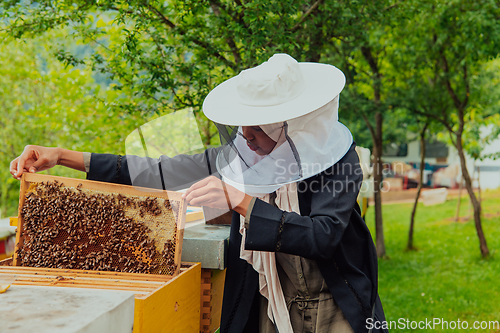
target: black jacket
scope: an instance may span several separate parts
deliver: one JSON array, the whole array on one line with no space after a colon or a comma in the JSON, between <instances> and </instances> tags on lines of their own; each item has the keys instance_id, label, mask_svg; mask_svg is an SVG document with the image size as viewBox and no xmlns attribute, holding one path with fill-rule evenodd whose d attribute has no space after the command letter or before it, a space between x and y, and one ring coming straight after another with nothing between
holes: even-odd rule
<instances>
[{"instance_id":1,"label":"black jacket","mask_svg":"<svg viewBox=\"0 0 500 333\"><path fill-rule=\"evenodd\" d=\"M276 251L279 242L279 251L315 260L334 298L355 332L368 332L367 319L381 322L385 320L377 289L377 257L371 234L360 215L356 200L362 179L362 174L354 143L348 153L336 164L319 174L297 184L300 213L286 212L260 200L256 200L251 215L245 246L246 250ZM134 185L168 189L186 187L190 184L213 173L216 149L209 149L205 153L191 156L183 155L172 158L163 157L157 160L104 154L92 154L88 179L127 184L131 184L129 164L135 164L130 168L143 171L134 173ZM239 232L239 214L234 212L230 235L221 323L221 333L258 332L258 275L247 262L239 258L241 239Z\"/></svg>"}]
</instances>

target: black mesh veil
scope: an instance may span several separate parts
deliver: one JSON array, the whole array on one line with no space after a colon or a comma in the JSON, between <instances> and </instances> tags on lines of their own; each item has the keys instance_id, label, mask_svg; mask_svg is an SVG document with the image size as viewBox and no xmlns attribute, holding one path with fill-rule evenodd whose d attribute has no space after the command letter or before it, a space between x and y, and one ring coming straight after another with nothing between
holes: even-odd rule
<instances>
[{"instance_id":1,"label":"black mesh veil","mask_svg":"<svg viewBox=\"0 0 500 333\"><path fill-rule=\"evenodd\" d=\"M271 151L266 154L258 147L253 146L254 140L246 137L244 127L238 126L230 126L216 123L223 147L218 154L216 164L218 172L227 183L249 194L270 193L283 185L298 180L302 175L302 170L300 164L300 157L294 144L288 134L288 122L281 122L258 126L250 126L250 130L263 131L267 137L273 140L275 144Z\"/></svg>"}]
</instances>

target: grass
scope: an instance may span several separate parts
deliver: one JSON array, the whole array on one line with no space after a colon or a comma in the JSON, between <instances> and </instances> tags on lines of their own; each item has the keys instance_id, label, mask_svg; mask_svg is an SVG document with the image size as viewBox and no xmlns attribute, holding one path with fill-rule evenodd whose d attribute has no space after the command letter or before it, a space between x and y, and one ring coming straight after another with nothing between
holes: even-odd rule
<instances>
[{"instance_id":1,"label":"grass","mask_svg":"<svg viewBox=\"0 0 500 333\"><path fill-rule=\"evenodd\" d=\"M417 209L414 238L415 251L407 251L408 230L412 204L383 205L384 230L388 259L379 259L379 292L384 308L387 320L396 321L401 317L416 322L440 318L447 321L467 321L469 326L468 332L500 332L499 328L478 330L472 329L473 321L500 321L500 231L500 190L483 192L483 228L491 255L487 260L480 256L479 244L473 220L454 222L457 203L456 198L435 206L424 206L420 203ZM415 331L449 332L466 331L462 329L442 329L442 325L436 325L434 329L393 329L392 331L404 332ZM366 220L374 235L374 212L372 207L368 212ZM468 214L468 198L463 197L461 204L461 217Z\"/></svg>"}]
</instances>

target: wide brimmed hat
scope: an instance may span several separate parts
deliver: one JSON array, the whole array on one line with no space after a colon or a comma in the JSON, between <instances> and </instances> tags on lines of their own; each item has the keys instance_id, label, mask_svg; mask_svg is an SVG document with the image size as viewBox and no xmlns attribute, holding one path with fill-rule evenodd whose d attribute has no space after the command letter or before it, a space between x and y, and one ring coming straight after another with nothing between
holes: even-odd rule
<instances>
[{"instance_id":1,"label":"wide brimmed hat","mask_svg":"<svg viewBox=\"0 0 500 333\"><path fill-rule=\"evenodd\" d=\"M228 125L251 126L275 123L288 120L302 116L318 109L334 99L342 90L345 84L345 76L339 69L331 65L318 63L298 62L288 54L276 54L267 61L256 67L244 70L238 75L220 84L208 94L203 103L203 112L211 120L217 123Z\"/></svg>"}]
</instances>

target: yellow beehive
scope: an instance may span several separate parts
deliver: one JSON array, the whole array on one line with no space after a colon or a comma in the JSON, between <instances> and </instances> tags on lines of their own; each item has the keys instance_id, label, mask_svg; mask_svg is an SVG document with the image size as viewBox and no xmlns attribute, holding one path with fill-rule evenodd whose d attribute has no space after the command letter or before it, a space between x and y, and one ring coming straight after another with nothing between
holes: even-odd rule
<instances>
[{"instance_id":1,"label":"yellow beehive","mask_svg":"<svg viewBox=\"0 0 500 333\"><path fill-rule=\"evenodd\" d=\"M72 270L8 266L10 259L0 262L0 275L15 275L17 279L12 283L15 289L15 285L85 288L130 291L135 293L134 328L133 333L143 333L156 332L161 333L182 332L191 333L200 331L200 297L201 267L200 263L192 264L183 264L179 275L174 277L163 275L94 271Z\"/></svg>"},{"instance_id":2,"label":"yellow beehive","mask_svg":"<svg viewBox=\"0 0 500 333\"><path fill-rule=\"evenodd\" d=\"M200 332L200 300L201 264L180 264L184 223L186 211L185 201L181 199L181 194L175 192L140 189L129 186L34 174L24 174L21 183L18 225L16 236L16 251L13 258L0 262L0 275L16 275L13 285L24 285L119 290L135 292L134 333L153 332ZM64 195L70 197L74 194L84 193L97 195L97 200L136 200L151 203L153 198L163 205L161 214L152 217L145 212L141 215L140 207L128 207L125 215L130 223L143 223L148 229L147 235L161 251L166 243L171 245L171 255L176 267L174 271L161 271L161 265L145 274L121 272L101 266L99 270L77 269L21 266L22 262L35 262L29 259L38 253L29 249L37 239L30 239L27 231L26 210L23 212L26 200L31 200L33 196L43 197L42 192L51 188L53 192L56 185L65 190ZM56 241L49 243L54 247L68 240L66 236L70 236L69 245L74 238L76 247L83 241L72 234L67 225L62 225L69 231L62 235L46 235L47 239L51 238ZM127 248L129 256L134 256L139 260L146 263L152 258L136 243L131 243ZM103 240L108 229L97 231L92 248L107 243ZM36 225L40 228L48 227L54 232L53 220ZM71 227L80 227L77 221L73 221ZM70 202L66 202L61 206L67 209ZM148 209L155 209L154 205L148 204ZM167 222L167 230L160 224ZM58 195L54 200L59 200L64 196ZM91 232L95 229L89 228L86 232Z\"/></svg>"}]
</instances>

